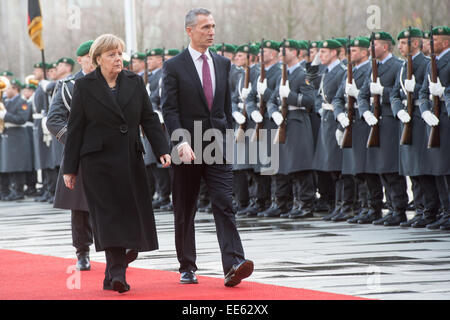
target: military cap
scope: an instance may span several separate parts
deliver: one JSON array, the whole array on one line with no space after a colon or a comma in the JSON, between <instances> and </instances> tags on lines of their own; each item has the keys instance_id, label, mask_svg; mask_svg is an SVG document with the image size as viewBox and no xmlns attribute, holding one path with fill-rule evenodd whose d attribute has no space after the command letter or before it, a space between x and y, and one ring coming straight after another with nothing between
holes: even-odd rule
<instances>
[{"instance_id":1,"label":"military cap","mask_svg":"<svg viewBox=\"0 0 450 320\"><path fill-rule=\"evenodd\" d=\"M214 45L210 47L209 46L209 50L212 52L217 53L216 45L215 47Z\"/></svg>"},{"instance_id":2,"label":"military cap","mask_svg":"<svg viewBox=\"0 0 450 320\"><path fill-rule=\"evenodd\" d=\"M313 48L320 48L321 44L322 46L322 41L312 41L310 45L312 49Z\"/></svg>"},{"instance_id":3,"label":"military cap","mask_svg":"<svg viewBox=\"0 0 450 320\"><path fill-rule=\"evenodd\" d=\"M280 50L281 43L271 40L265 40L264 43L261 44L263 48L267 48L272 49L277 51L281 51Z\"/></svg>"},{"instance_id":4,"label":"military cap","mask_svg":"<svg viewBox=\"0 0 450 320\"><path fill-rule=\"evenodd\" d=\"M128 67L129 65L129 61L127 60L123 60L123 65L124 67Z\"/></svg>"},{"instance_id":5,"label":"military cap","mask_svg":"<svg viewBox=\"0 0 450 320\"><path fill-rule=\"evenodd\" d=\"M165 51L165 55L174 56L178 55L180 52L180 50L176 49L168 49Z\"/></svg>"},{"instance_id":6,"label":"military cap","mask_svg":"<svg viewBox=\"0 0 450 320\"><path fill-rule=\"evenodd\" d=\"M146 58L146 54L141 52L135 52L134 54L133 52L132 58L134 59L145 60Z\"/></svg>"},{"instance_id":7,"label":"military cap","mask_svg":"<svg viewBox=\"0 0 450 320\"><path fill-rule=\"evenodd\" d=\"M251 42L251 46L255 46L258 47L258 51L260 49L261 43L262 42Z\"/></svg>"},{"instance_id":8,"label":"military cap","mask_svg":"<svg viewBox=\"0 0 450 320\"><path fill-rule=\"evenodd\" d=\"M353 39L352 38L350 45L352 47L356 47L369 48L370 46L370 39L366 37L357 37Z\"/></svg>"},{"instance_id":9,"label":"military cap","mask_svg":"<svg viewBox=\"0 0 450 320\"><path fill-rule=\"evenodd\" d=\"M304 40L298 40L299 49L304 50L308 50L308 42Z\"/></svg>"},{"instance_id":10,"label":"military cap","mask_svg":"<svg viewBox=\"0 0 450 320\"><path fill-rule=\"evenodd\" d=\"M283 47L295 49L300 49L299 44L296 40L291 39L288 39L284 40L284 44L283 41L279 44L281 44L281 47Z\"/></svg>"},{"instance_id":11,"label":"military cap","mask_svg":"<svg viewBox=\"0 0 450 320\"><path fill-rule=\"evenodd\" d=\"M438 27L434 27L432 31L433 31L433 35L450 35L450 28L447 26L436 26Z\"/></svg>"},{"instance_id":12,"label":"military cap","mask_svg":"<svg viewBox=\"0 0 450 320\"><path fill-rule=\"evenodd\" d=\"M35 69L39 68L42 68L43 70L43 63L41 62L37 62L39 63L35 63L33 66L33 68L37 68ZM46 68L48 68L48 65L46 65Z\"/></svg>"},{"instance_id":13,"label":"military cap","mask_svg":"<svg viewBox=\"0 0 450 320\"><path fill-rule=\"evenodd\" d=\"M51 62L53 63L48 63L46 67L48 68L46 69L51 69L56 68L58 63L56 62Z\"/></svg>"},{"instance_id":14,"label":"military cap","mask_svg":"<svg viewBox=\"0 0 450 320\"><path fill-rule=\"evenodd\" d=\"M239 46L236 50L236 52L240 52L249 53L253 55L258 55L259 51L259 50L257 46L253 46L248 44L246 44Z\"/></svg>"},{"instance_id":15,"label":"military cap","mask_svg":"<svg viewBox=\"0 0 450 320\"><path fill-rule=\"evenodd\" d=\"M377 32L375 32L374 35L375 40L380 40L391 41L392 44L395 45L395 41L391 35L387 32L381 31Z\"/></svg>"},{"instance_id":16,"label":"military cap","mask_svg":"<svg viewBox=\"0 0 450 320\"><path fill-rule=\"evenodd\" d=\"M7 70L2 72L1 71L0 76L11 76L11 77L15 75L10 71Z\"/></svg>"},{"instance_id":17,"label":"military cap","mask_svg":"<svg viewBox=\"0 0 450 320\"><path fill-rule=\"evenodd\" d=\"M341 45L342 47L346 47L347 45L348 39L346 38L334 38L334 40L338 41Z\"/></svg>"},{"instance_id":18,"label":"military cap","mask_svg":"<svg viewBox=\"0 0 450 320\"><path fill-rule=\"evenodd\" d=\"M75 65L75 61L72 59L67 57L64 57L60 58L57 62L57 64L61 63L65 63L69 64L73 66Z\"/></svg>"},{"instance_id":19,"label":"military cap","mask_svg":"<svg viewBox=\"0 0 450 320\"><path fill-rule=\"evenodd\" d=\"M403 30L398 34L397 39L398 40L410 37L422 38L423 37L423 33L420 29L416 28L411 28L411 30L408 28L407 28Z\"/></svg>"},{"instance_id":20,"label":"military cap","mask_svg":"<svg viewBox=\"0 0 450 320\"><path fill-rule=\"evenodd\" d=\"M423 38L425 39L429 39L430 37L430 32L428 31L423 31Z\"/></svg>"},{"instance_id":21,"label":"military cap","mask_svg":"<svg viewBox=\"0 0 450 320\"><path fill-rule=\"evenodd\" d=\"M93 40L89 40L87 41L82 43L78 48L76 52L76 55L79 57L81 57L89 53L91 47L94 41Z\"/></svg>"},{"instance_id":22,"label":"military cap","mask_svg":"<svg viewBox=\"0 0 450 320\"><path fill-rule=\"evenodd\" d=\"M342 47L341 43L338 41L334 39L328 39L330 40L326 40L321 43L320 48L333 49L337 49L341 47Z\"/></svg>"},{"instance_id":23,"label":"military cap","mask_svg":"<svg viewBox=\"0 0 450 320\"><path fill-rule=\"evenodd\" d=\"M222 51L232 53L236 53L236 51L237 47L231 44L226 44L227 43L223 44L217 44L216 46L216 50L218 51Z\"/></svg>"},{"instance_id":24,"label":"military cap","mask_svg":"<svg viewBox=\"0 0 450 320\"><path fill-rule=\"evenodd\" d=\"M21 90L24 87L22 83L17 79L13 79L11 80L11 84L12 86L16 86L19 87Z\"/></svg>"},{"instance_id":25,"label":"military cap","mask_svg":"<svg viewBox=\"0 0 450 320\"><path fill-rule=\"evenodd\" d=\"M165 51L161 48L154 48L156 49L151 49L147 51L146 55L149 56L162 56L164 52Z\"/></svg>"},{"instance_id":26,"label":"military cap","mask_svg":"<svg viewBox=\"0 0 450 320\"><path fill-rule=\"evenodd\" d=\"M24 88L35 90L37 89L36 85L32 84L25 84Z\"/></svg>"}]
</instances>

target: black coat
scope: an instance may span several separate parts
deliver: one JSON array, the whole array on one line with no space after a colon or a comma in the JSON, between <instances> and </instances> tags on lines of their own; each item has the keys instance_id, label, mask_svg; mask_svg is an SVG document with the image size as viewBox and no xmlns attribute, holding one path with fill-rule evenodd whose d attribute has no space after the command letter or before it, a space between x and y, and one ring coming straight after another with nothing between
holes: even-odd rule
<instances>
[{"instance_id":1,"label":"black coat","mask_svg":"<svg viewBox=\"0 0 450 320\"><path fill-rule=\"evenodd\" d=\"M135 74L127 71L122 71L117 79L118 87L117 99L110 91L99 69L76 81L71 106L64 158L64 174L76 174L81 163L84 188L92 220L96 249L100 251L110 247L136 248L140 251L150 251L158 248L155 223L142 153L144 149L140 138L139 131L141 126L152 145L154 151L158 157L169 152L167 141L162 131L158 116L153 111L142 78Z\"/></svg>"}]
</instances>

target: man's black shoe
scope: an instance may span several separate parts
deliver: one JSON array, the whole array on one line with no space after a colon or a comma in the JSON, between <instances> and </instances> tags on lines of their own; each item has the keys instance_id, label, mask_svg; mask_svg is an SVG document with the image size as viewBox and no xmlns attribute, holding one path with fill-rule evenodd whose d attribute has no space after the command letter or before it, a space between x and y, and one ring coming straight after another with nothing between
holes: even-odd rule
<instances>
[{"instance_id":1,"label":"man's black shoe","mask_svg":"<svg viewBox=\"0 0 450 320\"><path fill-rule=\"evenodd\" d=\"M185 272L181 272L180 281L181 284L197 284L198 282L197 278L194 271L189 271Z\"/></svg>"},{"instance_id":2,"label":"man's black shoe","mask_svg":"<svg viewBox=\"0 0 450 320\"><path fill-rule=\"evenodd\" d=\"M245 260L238 264L233 266L226 275L225 278L224 285L228 287L233 287L240 283L242 279L249 277L252 273L254 269L254 265L252 261L250 260Z\"/></svg>"}]
</instances>

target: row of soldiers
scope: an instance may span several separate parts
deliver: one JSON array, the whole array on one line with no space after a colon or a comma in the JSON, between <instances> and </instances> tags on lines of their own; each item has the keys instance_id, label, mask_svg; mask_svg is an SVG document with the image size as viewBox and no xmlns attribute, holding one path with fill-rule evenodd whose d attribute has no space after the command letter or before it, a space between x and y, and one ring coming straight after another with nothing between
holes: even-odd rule
<instances>
[{"instance_id":1,"label":"row of soldiers","mask_svg":"<svg viewBox=\"0 0 450 320\"><path fill-rule=\"evenodd\" d=\"M230 73L230 87L233 104L232 113L237 127L269 129L265 142L271 144L274 138L271 133L280 127L285 126L285 141L279 145L279 168L275 175L263 174L264 166L260 160L257 165L248 163L234 165L234 197L238 216L245 216L301 218L312 217L315 211L330 211L323 219L353 223L368 223L449 229L449 187L450 161L445 151L448 141L448 68L449 28L444 26L433 28L434 50L437 56L438 81L430 81L429 36L415 28L404 30L397 36L399 52L406 56L409 47L413 54L413 79L406 79L407 62L392 55L395 41L388 32L375 32L373 57L377 60L378 78L372 79L370 40L364 37L358 37L349 41L341 38L310 42L289 39L281 42L270 40L239 46L220 44L209 49L230 58L233 63ZM160 93L163 61L177 54L177 50L157 49L135 53L124 64L127 68L143 76L154 109L159 115L164 129L160 102ZM42 152L35 146L44 143L48 149L59 146L58 139L50 137L50 144L45 141L45 116L48 109L49 88L41 80L33 98L34 138L34 166L31 171L42 169L44 181L58 170L60 158L48 168L42 165ZM154 209L171 210L170 170L159 167L148 142L142 136L146 150L145 159L150 186L155 197ZM411 178L416 216L407 222L405 211L408 205L406 176ZM430 129L438 124L441 134L441 148L428 149L426 142ZM366 144L371 127L380 126L380 147L367 148ZM411 145L399 145L400 133L406 123L412 123L413 137ZM342 134L349 125L353 128L353 143L351 148L340 149ZM199 211L211 211L208 197L203 186L200 192ZM408 113L404 102L409 92L413 93L415 109L413 114ZM430 95L439 97L441 114L432 114ZM355 116L350 119L347 103L350 96L355 100ZM379 96L381 114L374 115L373 96ZM236 148L242 147L248 151L250 137L234 144ZM345 53L347 46L351 51L351 66L346 66ZM383 218L382 211L384 195L390 211ZM73 65L73 60L64 57L58 64ZM353 80L347 83L347 67L353 70ZM73 83L74 79L66 74L58 78ZM23 187L13 179L13 190ZM39 103L40 89L47 98ZM286 78L282 75L283 64L287 66ZM413 39L410 46L404 45L407 38ZM44 78L36 71L36 80ZM2 144L2 156L8 153Z\"/></svg>"},{"instance_id":2,"label":"row of soldiers","mask_svg":"<svg viewBox=\"0 0 450 320\"><path fill-rule=\"evenodd\" d=\"M432 80L430 56L430 36L417 28L404 29L397 37L399 51L406 58L409 52L412 57L412 78L407 78L408 62L392 55L396 42L390 34L382 31L374 33L372 39L361 37L348 40L340 38L311 43L289 39L282 42L267 40L255 45L240 46L234 56L235 66L231 76L233 111L236 127L259 128L284 130L285 140L279 147L279 171L271 176L261 174L262 165L238 164L234 165L235 193L239 216L282 217L295 219L311 217L324 207L329 211L322 219L328 221L395 226L450 230L449 200L450 196L449 117L450 113L449 64L450 29L444 25L432 30L433 47L436 58L437 78ZM411 178L415 216L407 221L408 198L406 177ZM427 148L430 131L437 127L441 138L439 147ZM400 135L405 125L412 125L412 143L400 145ZM374 127L379 128L379 146L367 147L369 134ZM352 141L350 148L342 148L343 133L351 126ZM384 196L389 210L386 215L382 215ZM407 96L412 95L412 111L408 110ZM355 102L351 117L348 103L351 98ZM241 143L248 149L250 140L247 136ZM347 82L347 68L351 68L352 80ZM270 144L275 137L269 131L267 140ZM351 58L351 64L347 66L346 48ZM433 111L433 99L439 108L439 112ZM283 77L283 63L288 71ZM374 98L380 106L375 111ZM250 80L245 81L245 68ZM374 79L374 67L378 73ZM315 199L317 191L321 198Z\"/></svg>"}]
</instances>

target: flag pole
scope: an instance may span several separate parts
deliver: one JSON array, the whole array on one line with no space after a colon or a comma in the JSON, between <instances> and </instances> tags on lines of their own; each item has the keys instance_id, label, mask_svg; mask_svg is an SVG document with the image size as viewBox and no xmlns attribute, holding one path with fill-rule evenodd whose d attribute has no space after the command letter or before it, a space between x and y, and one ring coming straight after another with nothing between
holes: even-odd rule
<instances>
[{"instance_id":1,"label":"flag pole","mask_svg":"<svg viewBox=\"0 0 450 320\"><path fill-rule=\"evenodd\" d=\"M41 49L42 64L43 66L44 79L47 80L47 73L46 75L47 69L45 60L45 56L44 49Z\"/></svg>"}]
</instances>

